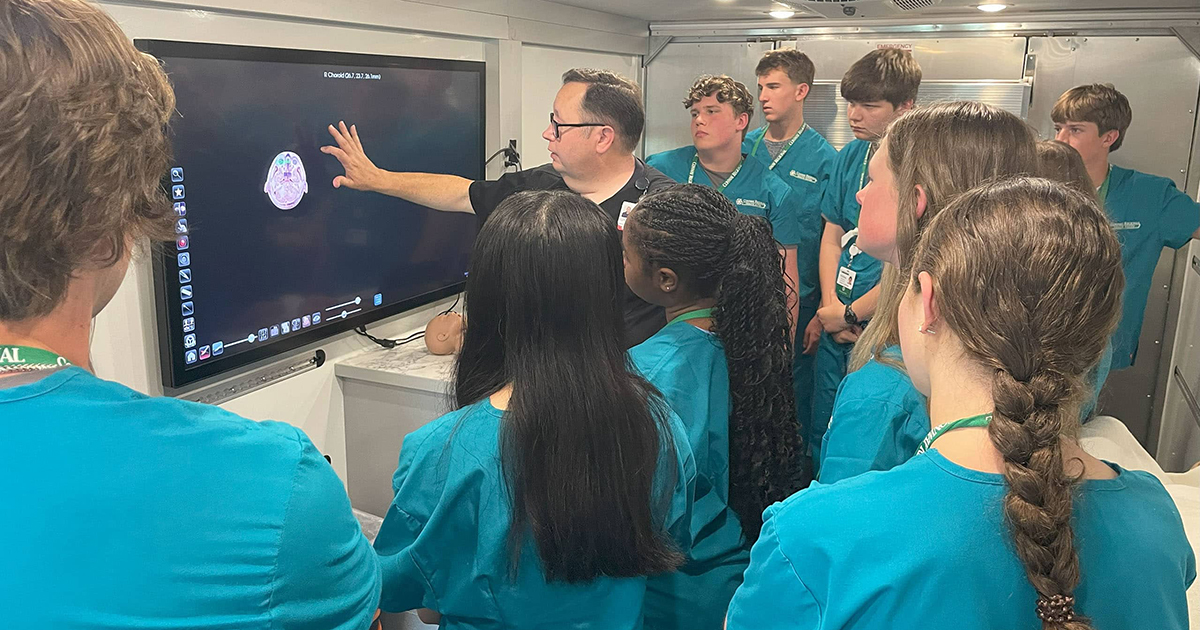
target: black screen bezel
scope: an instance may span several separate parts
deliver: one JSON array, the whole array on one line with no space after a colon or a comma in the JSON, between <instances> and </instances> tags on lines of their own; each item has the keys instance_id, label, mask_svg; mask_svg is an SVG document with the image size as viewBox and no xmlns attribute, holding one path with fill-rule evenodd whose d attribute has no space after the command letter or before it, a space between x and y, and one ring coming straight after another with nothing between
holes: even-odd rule
<instances>
[{"instance_id":1,"label":"black screen bezel","mask_svg":"<svg viewBox=\"0 0 1200 630\"><path fill-rule=\"evenodd\" d=\"M460 292L465 288L465 280L398 302L369 310L332 324L323 325L229 357L187 366L182 353L172 352L183 345L182 319L171 316L173 303L169 292L174 286L170 273L176 267L176 252L165 244L155 244L152 255L156 317L161 373L165 389L178 390L262 361L276 357L345 332L437 301ZM317 65L464 71L477 73L479 88L480 148L486 147L486 67L484 62L278 48L148 39L134 39L135 47L157 58L186 58L273 62ZM484 154L481 150L472 180L483 179L485 170ZM169 190L169 175L164 173L164 184Z\"/></svg>"}]
</instances>

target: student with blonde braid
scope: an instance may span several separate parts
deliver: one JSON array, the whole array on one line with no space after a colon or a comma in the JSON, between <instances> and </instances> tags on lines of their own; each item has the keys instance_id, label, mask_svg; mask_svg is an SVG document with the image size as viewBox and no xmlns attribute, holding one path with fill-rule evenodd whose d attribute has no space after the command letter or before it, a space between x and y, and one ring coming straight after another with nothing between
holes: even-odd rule
<instances>
[{"instance_id":1,"label":"student with blonde braid","mask_svg":"<svg viewBox=\"0 0 1200 630\"><path fill-rule=\"evenodd\" d=\"M1099 359L1119 319L1123 277L1119 242L1093 197L1045 179L1013 178L979 186L952 201L927 227L910 263L909 285L898 312L903 359L917 388L928 397L933 425L917 456L892 470L864 474L832 485L817 484L768 509L744 579L729 608L728 630L787 628L925 630L1041 629L1046 630L1183 630L1188 627L1185 590L1196 577L1195 561L1176 507L1158 480L1148 473L1125 470L1087 455L1077 441L1079 407L1087 392L1085 377Z\"/></svg>"},{"instance_id":2,"label":"student with blonde braid","mask_svg":"<svg viewBox=\"0 0 1200 630\"><path fill-rule=\"evenodd\" d=\"M695 184L674 186L644 197L629 215L623 230L626 284L642 299L665 308L670 324L629 352L633 361L683 421L696 463L696 491L691 523L692 548L685 565L676 572L651 578L646 586L645 627L649 630L719 630L728 604L748 564L751 544L757 539L763 510L806 484L807 467L794 421L791 347L786 289L780 270L784 264L767 220L741 213L716 189Z\"/></svg>"},{"instance_id":3,"label":"student with blonde braid","mask_svg":"<svg viewBox=\"0 0 1200 630\"><path fill-rule=\"evenodd\" d=\"M870 182L857 194L861 207L859 246L869 255L886 262L880 285L881 299L872 324L867 327L851 355L851 371L839 387L829 428L821 450L820 481L830 483L872 470L887 470L911 458L930 427L924 398L913 386L900 361L897 310L907 284L900 269L909 261L918 235L953 197L991 178L1034 173L1037 167L1036 138L1030 126L1011 113L977 102L942 103L912 111L892 124L869 165Z\"/></svg>"}]
</instances>

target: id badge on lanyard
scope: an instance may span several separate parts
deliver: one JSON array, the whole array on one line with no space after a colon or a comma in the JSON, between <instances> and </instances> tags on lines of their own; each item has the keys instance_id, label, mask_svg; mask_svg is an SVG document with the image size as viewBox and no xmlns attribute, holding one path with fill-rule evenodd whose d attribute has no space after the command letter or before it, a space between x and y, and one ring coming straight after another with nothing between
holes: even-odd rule
<instances>
[{"instance_id":1,"label":"id badge on lanyard","mask_svg":"<svg viewBox=\"0 0 1200 630\"><path fill-rule=\"evenodd\" d=\"M856 278L856 272L845 266L841 266L838 271L836 293L843 300L850 300Z\"/></svg>"},{"instance_id":2,"label":"id badge on lanyard","mask_svg":"<svg viewBox=\"0 0 1200 630\"><path fill-rule=\"evenodd\" d=\"M836 292L839 298L845 301L851 299L857 273L850 268L854 259L861 251L856 244L851 244L849 251L850 256L847 264L839 267L836 283Z\"/></svg>"},{"instance_id":3,"label":"id badge on lanyard","mask_svg":"<svg viewBox=\"0 0 1200 630\"><path fill-rule=\"evenodd\" d=\"M622 231L631 211L637 205L633 202L625 201L622 205L617 222L617 230Z\"/></svg>"}]
</instances>

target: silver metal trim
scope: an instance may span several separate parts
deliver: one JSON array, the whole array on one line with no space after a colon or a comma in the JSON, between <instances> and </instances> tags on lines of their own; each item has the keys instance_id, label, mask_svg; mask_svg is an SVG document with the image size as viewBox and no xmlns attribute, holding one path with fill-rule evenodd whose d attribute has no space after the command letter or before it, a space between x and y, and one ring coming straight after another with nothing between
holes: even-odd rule
<instances>
[{"instance_id":1,"label":"silver metal trim","mask_svg":"<svg viewBox=\"0 0 1200 630\"><path fill-rule=\"evenodd\" d=\"M1173 373L1177 384L1181 391L1186 405L1189 409L1196 424L1200 427L1200 403L1197 402L1197 398L1190 389L1182 372L1178 366L1176 366Z\"/></svg>"},{"instance_id":2,"label":"silver metal trim","mask_svg":"<svg viewBox=\"0 0 1200 630\"><path fill-rule=\"evenodd\" d=\"M648 53L643 57L642 68L645 69L673 40L674 36L664 36L658 37L652 36L648 38Z\"/></svg>"},{"instance_id":3,"label":"silver metal trim","mask_svg":"<svg viewBox=\"0 0 1200 630\"><path fill-rule=\"evenodd\" d=\"M274 365L258 371L225 381L213 386L196 390L177 396L181 399L212 405L217 405L232 399L262 388L280 381L317 368L324 364L326 355L323 350L317 349L312 355L298 362L281 365Z\"/></svg>"},{"instance_id":4,"label":"silver metal trim","mask_svg":"<svg viewBox=\"0 0 1200 630\"><path fill-rule=\"evenodd\" d=\"M1179 26L1174 26L1171 30L1184 45L1196 56L1200 59L1200 28Z\"/></svg>"},{"instance_id":5,"label":"silver metal trim","mask_svg":"<svg viewBox=\"0 0 1200 630\"><path fill-rule=\"evenodd\" d=\"M865 23L859 20L827 20L811 18L784 20L750 20L707 22L662 22L650 24L650 34L655 37L668 35L702 37L740 36L747 37L791 37L804 36L827 37L862 36L885 34L902 34L906 36L943 36L954 33L973 34L1086 34L1112 32L1176 35L1173 29L1200 27L1200 10L1134 11L1052 12L1011 21L981 22L975 17L943 18L931 25L929 17L884 19Z\"/></svg>"}]
</instances>

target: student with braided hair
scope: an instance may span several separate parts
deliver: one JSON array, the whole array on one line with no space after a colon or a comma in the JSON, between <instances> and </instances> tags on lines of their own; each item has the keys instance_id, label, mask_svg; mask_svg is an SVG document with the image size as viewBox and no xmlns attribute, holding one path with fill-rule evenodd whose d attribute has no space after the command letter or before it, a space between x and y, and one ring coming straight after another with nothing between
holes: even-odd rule
<instances>
[{"instance_id":1,"label":"student with braided hair","mask_svg":"<svg viewBox=\"0 0 1200 630\"><path fill-rule=\"evenodd\" d=\"M980 186L956 199L929 223L912 259L909 285L898 312L903 359L916 387L927 396L934 426L917 456L892 470L869 473L828 486L818 484L769 509L743 584L731 603L727 628L917 629L1182 630L1188 627L1185 589L1196 579L1195 561L1174 503L1159 482L1149 473L1125 470L1087 455L1075 438L1087 374L1100 357L1120 317L1120 296L1124 283L1118 242L1095 198L1044 179L1012 178Z\"/></svg>"},{"instance_id":2,"label":"student with braided hair","mask_svg":"<svg viewBox=\"0 0 1200 630\"><path fill-rule=\"evenodd\" d=\"M763 510L800 488L806 474L795 424L790 321L781 269L783 261L766 219L740 213L720 192L704 185L678 185L644 197L630 214L623 230L626 282L639 297L666 309L669 325L629 352L633 361L683 420L696 463L696 491L691 530L693 548L686 564L676 573L650 578L645 608L647 629L718 630L749 560L750 546L758 536Z\"/></svg>"}]
</instances>

